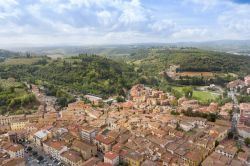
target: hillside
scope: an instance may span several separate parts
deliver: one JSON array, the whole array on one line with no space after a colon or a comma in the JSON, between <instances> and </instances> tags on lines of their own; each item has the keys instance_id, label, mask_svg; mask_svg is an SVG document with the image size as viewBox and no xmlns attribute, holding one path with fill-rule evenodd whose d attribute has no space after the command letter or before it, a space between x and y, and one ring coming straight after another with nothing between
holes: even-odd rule
<instances>
[{"instance_id":1,"label":"hillside","mask_svg":"<svg viewBox=\"0 0 250 166\"><path fill-rule=\"evenodd\" d=\"M107 96L115 94L123 94L123 88L128 89L134 82L136 78L136 74L131 66L124 63L116 62L110 59L98 56L92 55L82 55L63 59L58 59L54 60L48 59L31 64L14 64L16 63L6 65L5 63L0 64L0 74L2 78L6 78L11 77L24 81L33 82L44 86L48 89L48 93L55 96L59 97L66 96L61 93L75 94L76 93L91 93L93 94Z\"/></svg>"},{"instance_id":2,"label":"hillside","mask_svg":"<svg viewBox=\"0 0 250 166\"><path fill-rule=\"evenodd\" d=\"M17 56L20 54L13 52L9 51L0 49L0 60L3 59L8 58L13 56Z\"/></svg>"},{"instance_id":3,"label":"hillside","mask_svg":"<svg viewBox=\"0 0 250 166\"><path fill-rule=\"evenodd\" d=\"M232 55L232 54L217 52L200 50L198 49L189 48L187 49L149 49L143 52L145 54L144 56L140 53L135 53L130 55L126 57L126 61L136 65L142 69L149 74L154 75L166 70L172 65L180 65L178 71L199 72L215 72L230 73L228 72L245 75L250 73L250 57L248 56Z\"/></svg>"},{"instance_id":4,"label":"hillside","mask_svg":"<svg viewBox=\"0 0 250 166\"><path fill-rule=\"evenodd\" d=\"M34 95L30 92L29 92L27 88L23 83L19 82L12 78L8 79L0 79L0 115L3 115L7 113L10 114L24 114L22 113L28 114L34 112L35 109L36 111L37 102Z\"/></svg>"}]
</instances>

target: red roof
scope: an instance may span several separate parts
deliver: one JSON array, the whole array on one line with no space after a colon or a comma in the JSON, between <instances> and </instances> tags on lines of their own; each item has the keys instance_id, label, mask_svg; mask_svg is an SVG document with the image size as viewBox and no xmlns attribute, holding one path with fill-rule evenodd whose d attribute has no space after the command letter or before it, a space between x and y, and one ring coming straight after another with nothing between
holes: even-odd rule
<instances>
[{"instance_id":1,"label":"red roof","mask_svg":"<svg viewBox=\"0 0 250 166\"><path fill-rule=\"evenodd\" d=\"M109 137L105 137L105 136L99 134L99 135L96 136L95 139L100 142L107 145L112 144L114 141L114 139Z\"/></svg>"},{"instance_id":2,"label":"red roof","mask_svg":"<svg viewBox=\"0 0 250 166\"><path fill-rule=\"evenodd\" d=\"M104 157L109 159L112 160L113 160L118 157L118 154L117 154L113 152L109 152L105 153L105 156Z\"/></svg>"}]
</instances>

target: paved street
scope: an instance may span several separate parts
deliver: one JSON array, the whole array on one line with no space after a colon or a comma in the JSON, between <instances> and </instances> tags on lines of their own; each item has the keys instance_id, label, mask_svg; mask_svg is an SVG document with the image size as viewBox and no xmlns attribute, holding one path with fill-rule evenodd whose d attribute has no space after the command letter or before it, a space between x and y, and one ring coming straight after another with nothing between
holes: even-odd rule
<instances>
[{"instance_id":1,"label":"paved street","mask_svg":"<svg viewBox=\"0 0 250 166\"><path fill-rule=\"evenodd\" d=\"M52 158L48 155L45 154L42 149L38 148L33 144L32 143L30 144L25 144L27 148L28 147L32 147L32 151L28 152L25 152L25 158L27 162L27 165L30 166L52 166L59 165L63 166L63 164L59 161L52 160ZM43 162L38 163L37 157L39 156L43 156L44 158ZM37 152L37 155L35 156L33 156L32 152Z\"/></svg>"}]
</instances>

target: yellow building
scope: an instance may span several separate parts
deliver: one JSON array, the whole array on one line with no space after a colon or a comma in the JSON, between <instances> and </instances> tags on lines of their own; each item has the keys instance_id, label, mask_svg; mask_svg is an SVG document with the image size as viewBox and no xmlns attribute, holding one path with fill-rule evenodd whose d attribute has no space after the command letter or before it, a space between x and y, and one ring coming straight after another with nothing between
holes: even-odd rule
<instances>
[{"instance_id":1,"label":"yellow building","mask_svg":"<svg viewBox=\"0 0 250 166\"><path fill-rule=\"evenodd\" d=\"M21 130L25 128L25 127L28 123L28 121L18 121L10 123L10 126L11 130L16 131L17 130Z\"/></svg>"},{"instance_id":2,"label":"yellow building","mask_svg":"<svg viewBox=\"0 0 250 166\"><path fill-rule=\"evenodd\" d=\"M140 154L136 152L133 152L129 153L126 157L126 159L125 159L129 166L140 166L143 161L143 155Z\"/></svg>"}]
</instances>

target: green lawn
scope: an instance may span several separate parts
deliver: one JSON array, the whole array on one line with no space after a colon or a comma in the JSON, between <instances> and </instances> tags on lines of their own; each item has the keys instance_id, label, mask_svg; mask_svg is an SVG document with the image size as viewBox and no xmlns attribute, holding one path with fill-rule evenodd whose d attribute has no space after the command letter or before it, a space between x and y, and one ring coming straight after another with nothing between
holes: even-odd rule
<instances>
[{"instance_id":1,"label":"green lawn","mask_svg":"<svg viewBox=\"0 0 250 166\"><path fill-rule=\"evenodd\" d=\"M193 99L195 99L203 103L208 102L206 101L211 101L211 100L213 101L217 99L218 97L218 95L208 91L200 91L194 90L193 93ZM185 87L171 87L176 90L182 94L184 96L183 88Z\"/></svg>"}]
</instances>

